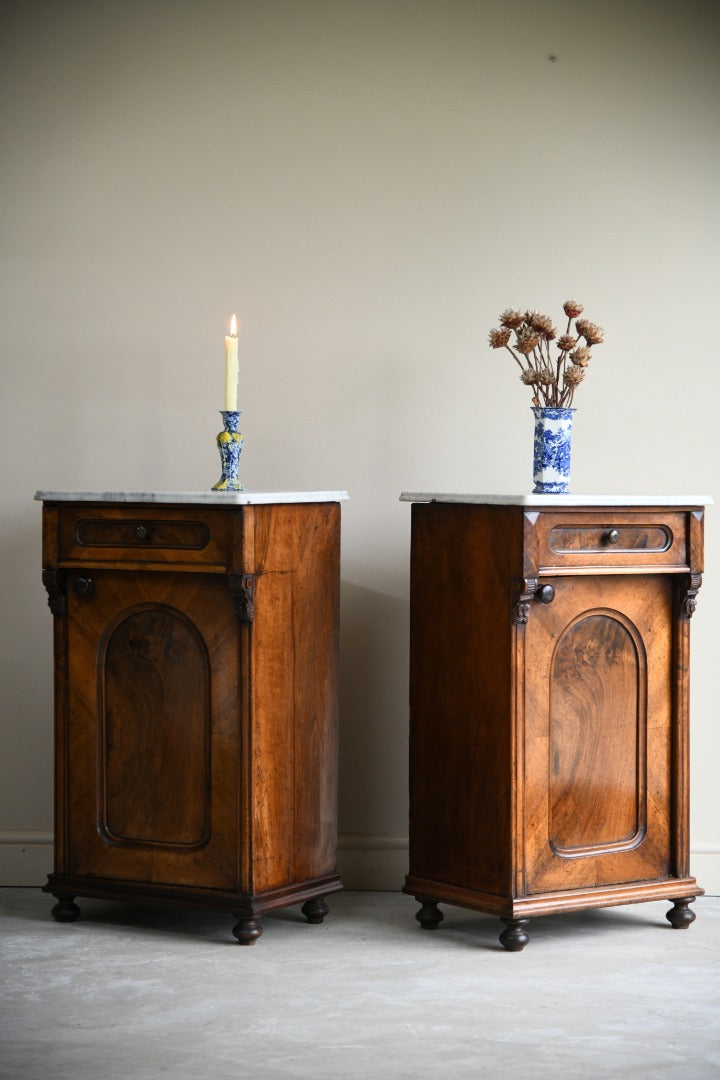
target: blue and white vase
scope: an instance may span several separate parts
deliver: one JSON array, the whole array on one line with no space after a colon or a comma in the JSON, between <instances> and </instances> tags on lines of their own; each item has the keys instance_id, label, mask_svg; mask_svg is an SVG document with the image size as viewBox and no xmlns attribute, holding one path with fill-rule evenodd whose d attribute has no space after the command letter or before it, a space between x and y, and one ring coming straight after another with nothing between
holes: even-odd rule
<instances>
[{"instance_id":1,"label":"blue and white vase","mask_svg":"<svg viewBox=\"0 0 720 1080\"><path fill-rule=\"evenodd\" d=\"M553 494L568 492L571 460L571 436L574 408L545 407L532 407L535 419L533 469L534 493Z\"/></svg>"},{"instance_id":2,"label":"blue and white vase","mask_svg":"<svg viewBox=\"0 0 720 1080\"><path fill-rule=\"evenodd\" d=\"M217 435L217 444L220 454L222 474L220 480L213 486L213 490L224 491L244 491L244 486L238 477L239 461L242 450L244 437L237 429L240 415L240 411L221 411L223 422L223 431Z\"/></svg>"}]
</instances>

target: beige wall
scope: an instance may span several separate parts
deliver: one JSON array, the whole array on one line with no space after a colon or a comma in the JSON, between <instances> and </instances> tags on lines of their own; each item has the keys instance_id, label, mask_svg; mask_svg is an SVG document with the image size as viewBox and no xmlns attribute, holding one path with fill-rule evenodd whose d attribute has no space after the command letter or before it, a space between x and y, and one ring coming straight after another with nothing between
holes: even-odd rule
<instances>
[{"instance_id":1,"label":"beige wall","mask_svg":"<svg viewBox=\"0 0 720 1080\"><path fill-rule=\"evenodd\" d=\"M533 306L556 315L563 300L576 295L608 333L577 400L573 477L574 491L717 494L718 290L720 135L719 5L697 0L446 0L326 0L46 2L14 0L0 14L0 330L2 471L0 677L0 881L39 882L51 865L51 620L40 581L40 508L31 499L36 488L206 489L218 478L215 434L222 400L223 328L233 309L242 317L240 396L246 442L242 472L253 489L348 488L352 500L343 510L341 841L348 885L396 888L405 872L409 508L396 500L401 490L520 491L530 484L531 428L529 398L508 358L488 351L485 334L505 305ZM710 511L706 578L693 624L693 868L707 888L720 892L720 820L716 776L720 750L715 691L720 529Z\"/></svg>"}]
</instances>

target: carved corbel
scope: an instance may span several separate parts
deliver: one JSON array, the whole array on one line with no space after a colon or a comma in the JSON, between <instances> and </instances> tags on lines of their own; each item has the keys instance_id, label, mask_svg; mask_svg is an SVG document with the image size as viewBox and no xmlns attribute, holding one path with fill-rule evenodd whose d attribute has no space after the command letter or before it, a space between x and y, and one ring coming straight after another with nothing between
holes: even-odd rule
<instances>
[{"instance_id":1,"label":"carved corbel","mask_svg":"<svg viewBox=\"0 0 720 1080\"><path fill-rule=\"evenodd\" d=\"M63 571L52 569L43 569L42 574L42 578L43 584L48 594L48 605L53 615L62 616L66 615L65 579L65 575Z\"/></svg>"},{"instance_id":2,"label":"carved corbel","mask_svg":"<svg viewBox=\"0 0 720 1080\"><path fill-rule=\"evenodd\" d=\"M255 582L254 575L248 574L230 574L229 579L229 587L235 603L236 614L241 623L252 623L254 615L254 586Z\"/></svg>"},{"instance_id":3,"label":"carved corbel","mask_svg":"<svg viewBox=\"0 0 720 1080\"><path fill-rule=\"evenodd\" d=\"M702 584L702 573L690 573L685 580L685 587L680 597L680 616L689 619L691 618L696 608L697 600L697 595Z\"/></svg>"},{"instance_id":4,"label":"carved corbel","mask_svg":"<svg viewBox=\"0 0 720 1080\"><path fill-rule=\"evenodd\" d=\"M512 620L515 625L523 625L527 623L530 610L530 606L536 594L538 588L539 582L537 578L527 578L523 579L518 579L514 582L512 616Z\"/></svg>"}]
</instances>

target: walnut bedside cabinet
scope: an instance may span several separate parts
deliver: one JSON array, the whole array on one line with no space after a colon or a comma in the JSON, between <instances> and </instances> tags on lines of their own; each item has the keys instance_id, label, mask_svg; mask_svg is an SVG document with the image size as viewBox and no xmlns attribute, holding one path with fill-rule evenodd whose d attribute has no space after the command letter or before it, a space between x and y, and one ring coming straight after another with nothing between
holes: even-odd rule
<instances>
[{"instance_id":1,"label":"walnut bedside cabinet","mask_svg":"<svg viewBox=\"0 0 720 1080\"><path fill-rule=\"evenodd\" d=\"M234 936L242 944L253 944L262 932L257 920L267 910L299 902L309 923L321 923L328 909L323 897L341 887L336 868L337 722L340 508L346 492L109 494L38 492L43 504L43 577L54 619L55 691L55 870L44 889L58 898L52 914L61 922L77 918L76 897L183 903L235 914Z\"/></svg>"},{"instance_id":2,"label":"walnut bedside cabinet","mask_svg":"<svg viewBox=\"0 0 720 1080\"><path fill-rule=\"evenodd\" d=\"M520 951L528 941L526 927L530 916L664 899L674 903L666 917L674 928L685 928L696 918L688 906L703 891L689 874L688 707L689 627L701 582L705 497L607 497L402 494L412 504L410 710L410 870L404 889L422 904L417 917L424 929L435 929L442 918L439 901L498 915L506 925L499 939L507 950Z\"/></svg>"}]
</instances>

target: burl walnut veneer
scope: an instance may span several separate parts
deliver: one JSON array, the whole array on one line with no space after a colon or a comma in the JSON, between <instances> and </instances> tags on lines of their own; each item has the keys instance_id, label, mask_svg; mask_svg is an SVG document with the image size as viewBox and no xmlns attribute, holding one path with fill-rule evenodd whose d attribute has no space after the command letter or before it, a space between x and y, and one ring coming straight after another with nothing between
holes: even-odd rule
<instances>
[{"instance_id":1,"label":"burl walnut veneer","mask_svg":"<svg viewBox=\"0 0 720 1080\"><path fill-rule=\"evenodd\" d=\"M298 502L291 496L210 497L144 496L137 502L39 492L43 502L43 577L54 619L56 743L55 870L44 889L58 898L52 914L61 922L77 918L76 896L183 903L236 914L233 934L241 944L251 944L263 933L257 920L267 910L299 902L309 923L321 923L328 909L323 897L341 887L336 868L337 720L340 505L346 493L308 493Z\"/></svg>"},{"instance_id":2,"label":"burl walnut veneer","mask_svg":"<svg viewBox=\"0 0 720 1080\"><path fill-rule=\"evenodd\" d=\"M499 939L512 952L525 947L529 916L661 899L674 901L667 918L674 928L685 928L696 918L687 905L702 892L688 870L688 699L689 627L702 577L704 508L709 500L573 502L572 498L403 495L412 505L410 731L410 870L404 890L423 904L417 917L423 928L434 929L443 917L437 905L442 901L498 915L506 925Z\"/></svg>"}]
</instances>

